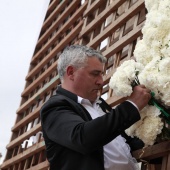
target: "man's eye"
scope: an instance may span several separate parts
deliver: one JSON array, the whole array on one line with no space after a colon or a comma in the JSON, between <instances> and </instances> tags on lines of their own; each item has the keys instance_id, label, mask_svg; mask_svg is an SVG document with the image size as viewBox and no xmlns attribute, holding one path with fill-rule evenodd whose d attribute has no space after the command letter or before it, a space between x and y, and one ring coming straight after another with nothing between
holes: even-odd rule
<instances>
[{"instance_id":1,"label":"man's eye","mask_svg":"<svg viewBox=\"0 0 170 170\"><path fill-rule=\"evenodd\" d=\"M98 71L94 71L96 72L91 72L91 75L96 76L100 76L101 75L102 77L103 73L104 72Z\"/></svg>"},{"instance_id":2,"label":"man's eye","mask_svg":"<svg viewBox=\"0 0 170 170\"><path fill-rule=\"evenodd\" d=\"M95 72L93 73L92 74L92 75L97 76L100 74L96 72Z\"/></svg>"}]
</instances>

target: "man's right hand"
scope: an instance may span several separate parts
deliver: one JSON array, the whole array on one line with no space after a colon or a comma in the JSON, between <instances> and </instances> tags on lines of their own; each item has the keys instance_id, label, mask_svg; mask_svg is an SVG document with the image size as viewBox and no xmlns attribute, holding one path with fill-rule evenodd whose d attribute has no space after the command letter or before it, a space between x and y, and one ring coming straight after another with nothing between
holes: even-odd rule
<instances>
[{"instance_id":1,"label":"man's right hand","mask_svg":"<svg viewBox=\"0 0 170 170\"><path fill-rule=\"evenodd\" d=\"M152 92L143 85L137 85L139 86L135 86L131 95L128 99L129 100L133 102L137 106L139 110L142 110L148 103L151 98L151 94L149 93Z\"/></svg>"}]
</instances>

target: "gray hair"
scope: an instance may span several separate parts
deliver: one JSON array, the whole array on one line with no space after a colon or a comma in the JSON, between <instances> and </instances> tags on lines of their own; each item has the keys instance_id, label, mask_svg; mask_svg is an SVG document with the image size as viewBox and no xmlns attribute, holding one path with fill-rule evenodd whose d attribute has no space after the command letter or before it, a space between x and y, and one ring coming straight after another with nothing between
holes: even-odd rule
<instances>
[{"instance_id":1,"label":"gray hair","mask_svg":"<svg viewBox=\"0 0 170 170\"><path fill-rule=\"evenodd\" d=\"M98 51L86 46L78 45L73 45L66 47L61 55L59 56L57 70L58 68L58 72L61 82L68 66L72 65L73 66L76 68L80 68L84 67L87 63L88 59L88 57L94 57L98 58L101 63L105 63L106 62L106 58Z\"/></svg>"}]
</instances>

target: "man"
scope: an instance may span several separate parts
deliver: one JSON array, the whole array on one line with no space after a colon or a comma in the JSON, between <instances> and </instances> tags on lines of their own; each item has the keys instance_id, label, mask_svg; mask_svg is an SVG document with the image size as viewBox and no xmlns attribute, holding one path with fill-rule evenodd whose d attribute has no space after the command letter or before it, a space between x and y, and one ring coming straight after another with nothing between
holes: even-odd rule
<instances>
[{"instance_id":1,"label":"man","mask_svg":"<svg viewBox=\"0 0 170 170\"><path fill-rule=\"evenodd\" d=\"M58 59L58 72L61 82L56 91L56 95L52 96L44 105L41 110L41 118L42 128L46 146L47 156L50 163L50 170L133 170L137 169L135 162L130 153L130 150L125 142L125 139L119 134L124 134L124 130L140 119L139 110L146 106L150 98L151 98L150 91L146 89L143 85L136 86L132 94L127 101L123 102L114 109L113 109L102 99L98 97L99 91L102 87L103 83L102 77L104 65L106 58L102 56L99 52L86 46L74 45L66 48ZM135 143L131 142L132 146Z\"/></svg>"}]
</instances>

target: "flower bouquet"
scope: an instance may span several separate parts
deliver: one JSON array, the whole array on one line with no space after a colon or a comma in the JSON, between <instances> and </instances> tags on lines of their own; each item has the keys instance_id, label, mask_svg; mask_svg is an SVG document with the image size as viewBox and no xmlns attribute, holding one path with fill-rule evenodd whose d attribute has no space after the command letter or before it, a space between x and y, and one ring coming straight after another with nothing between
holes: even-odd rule
<instances>
[{"instance_id":1,"label":"flower bouquet","mask_svg":"<svg viewBox=\"0 0 170 170\"><path fill-rule=\"evenodd\" d=\"M166 139L170 139L170 129L168 128L170 124L170 115L169 111L170 105L170 0L145 0L145 5L148 11L144 27L142 29L143 38L137 42L134 53L135 60L129 60L124 62L118 67L116 71L111 78L109 84L110 88L112 88L117 96L126 97L131 95L133 87L139 84L143 84L152 91L152 98L148 104L145 108L141 110L141 120L136 123L126 130L127 135L132 136L136 136L145 142L145 146L153 145L157 139L165 140Z\"/></svg>"}]
</instances>

